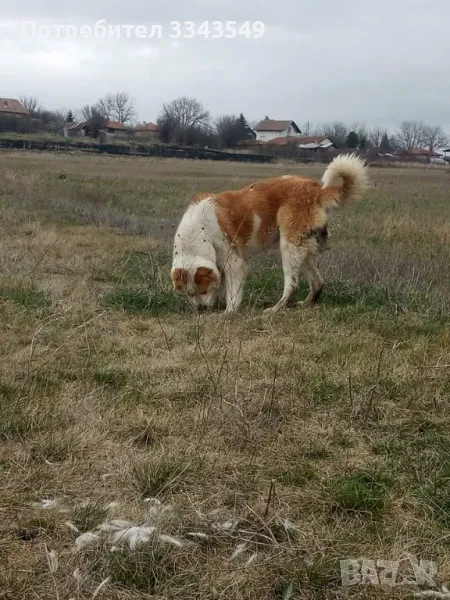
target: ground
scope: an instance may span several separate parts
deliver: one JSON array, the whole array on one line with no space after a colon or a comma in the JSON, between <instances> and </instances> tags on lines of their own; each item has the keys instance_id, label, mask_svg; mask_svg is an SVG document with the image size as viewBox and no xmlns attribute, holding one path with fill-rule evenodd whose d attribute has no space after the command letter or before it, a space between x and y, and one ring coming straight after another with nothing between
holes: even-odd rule
<instances>
[{"instance_id":1,"label":"ground","mask_svg":"<svg viewBox=\"0 0 450 600\"><path fill-rule=\"evenodd\" d=\"M450 318L450 174L446 168L370 169L371 187L362 202L334 213L330 228L330 250L324 255L321 268L326 285L319 308L296 308L267 320L261 312L282 294L282 274L276 253L257 259L251 270L242 313L226 320L218 312L198 315L170 289L171 237L187 202L197 192L241 187L259 178L290 172L320 178L323 166L252 165L25 152L0 155L0 551L0 599L90 599L94 596L110 600L188 599L411 598L416 591L436 588L450 580ZM353 558L402 561L396 579L402 585L343 586L339 561ZM416 586L408 554L438 564L434 582Z\"/></svg>"}]
</instances>

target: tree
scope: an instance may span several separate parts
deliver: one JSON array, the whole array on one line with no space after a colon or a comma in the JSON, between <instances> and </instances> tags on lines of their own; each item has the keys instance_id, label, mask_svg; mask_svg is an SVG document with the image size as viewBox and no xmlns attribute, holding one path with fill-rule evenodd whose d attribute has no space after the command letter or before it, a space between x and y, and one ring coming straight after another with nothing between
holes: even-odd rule
<instances>
[{"instance_id":1,"label":"tree","mask_svg":"<svg viewBox=\"0 0 450 600\"><path fill-rule=\"evenodd\" d=\"M391 142L391 139L390 139L387 131L385 131L381 139L379 144L379 148L384 152L391 152L393 149Z\"/></svg>"},{"instance_id":2,"label":"tree","mask_svg":"<svg viewBox=\"0 0 450 600\"><path fill-rule=\"evenodd\" d=\"M445 132L443 131L442 127L438 125L439 126L425 126L423 132L423 143L427 149L433 152L436 150L445 146L449 143L449 139Z\"/></svg>"},{"instance_id":3,"label":"tree","mask_svg":"<svg viewBox=\"0 0 450 600\"><path fill-rule=\"evenodd\" d=\"M106 115L108 120L112 120L120 123L130 125L136 116L136 113L133 102L127 92L118 92L114 94L108 94L98 101L98 106L102 112L102 113Z\"/></svg>"},{"instance_id":4,"label":"tree","mask_svg":"<svg viewBox=\"0 0 450 600\"><path fill-rule=\"evenodd\" d=\"M335 122L333 123L324 125L322 128L324 135L331 138L334 143L339 147L345 147L346 141L349 131L347 127L344 123L340 122Z\"/></svg>"},{"instance_id":5,"label":"tree","mask_svg":"<svg viewBox=\"0 0 450 600\"><path fill-rule=\"evenodd\" d=\"M82 108L82 112L83 118L86 123L86 127L88 132L91 137L96 138L98 137L100 129L102 129L108 119L108 115L106 115L102 106L98 105L93 105L91 106L87 105Z\"/></svg>"},{"instance_id":6,"label":"tree","mask_svg":"<svg viewBox=\"0 0 450 600\"><path fill-rule=\"evenodd\" d=\"M250 139L253 137L251 131L252 128L250 126L242 113L241 113L237 120L240 132L239 135L239 139L242 140Z\"/></svg>"},{"instance_id":7,"label":"tree","mask_svg":"<svg viewBox=\"0 0 450 600\"><path fill-rule=\"evenodd\" d=\"M32 116L34 116L39 109L38 99L32 96L21 96L20 99L21 104L29 111Z\"/></svg>"},{"instance_id":8,"label":"tree","mask_svg":"<svg viewBox=\"0 0 450 600\"><path fill-rule=\"evenodd\" d=\"M164 105L157 121L161 131L161 139L165 142L176 142L180 144L187 144L192 137L194 133L197 129L197 133L210 131L210 115L200 102L195 99L184 96Z\"/></svg>"},{"instance_id":9,"label":"tree","mask_svg":"<svg viewBox=\"0 0 450 600\"><path fill-rule=\"evenodd\" d=\"M425 126L422 122L412 121L403 121L398 130L396 136L396 140L399 146L405 150L409 150L423 146L425 140L424 135Z\"/></svg>"},{"instance_id":10,"label":"tree","mask_svg":"<svg viewBox=\"0 0 450 600\"><path fill-rule=\"evenodd\" d=\"M218 118L215 123L215 130L217 135L219 147L224 148L235 146L237 142L241 140L246 133L239 118L231 115L225 115Z\"/></svg>"},{"instance_id":11,"label":"tree","mask_svg":"<svg viewBox=\"0 0 450 600\"><path fill-rule=\"evenodd\" d=\"M72 111L70 109L67 113L66 118L66 122L71 123L73 123L75 121L75 117Z\"/></svg>"},{"instance_id":12,"label":"tree","mask_svg":"<svg viewBox=\"0 0 450 600\"><path fill-rule=\"evenodd\" d=\"M350 131L346 139L346 140L345 144L347 148L350 148L357 149L359 145L360 141L358 134L354 131Z\"/></svg>"},{"instance_id":13,"label":"tree","mask_svg":"<svg viewBox=\"0 0 450 600\"><path fill-rule=\"evenodd\" d=\"M243 114L242 112L237 119L239 125L243 131L244 130L249 129L249 127L248 123Z\"/></svg>"},{"instance_id":14,"label":"tree","mask_svg":"<svg viewBox=\"0 0 450 600\"><path fill-rule=\"evenodd\" d=\"M376 128L371 129L368 135L368 138L370 142L374 147L379 148L381 145L382 140L385 134L387 136L387 130L379 127L374 127Z\"/></svg>"}]
</instances>

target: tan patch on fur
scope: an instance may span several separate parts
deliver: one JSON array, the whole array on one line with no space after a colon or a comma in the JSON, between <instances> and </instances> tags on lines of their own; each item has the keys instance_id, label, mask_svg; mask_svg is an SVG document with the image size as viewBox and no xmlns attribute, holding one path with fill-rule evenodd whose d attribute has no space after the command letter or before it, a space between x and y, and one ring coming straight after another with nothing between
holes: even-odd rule
<instances>
[{"instance_id":1,"label":"tan patch on fur","mask_svg":"<svg viewBox=\"0 0 450 600\"><path fill-rule=\"evenodd\" d=\"M172 271L172 278L173 284L175 289L180 291L185 289L187 285L189 272L185 269L177 268Z\"/></svg>"},{"instance_id":2,"label":"tan patch on fur","mask_svg":"<svg viewBox=\"0 0 450 600\"><path fill-rule=\"evenodd\" d=\"M312 180L293 176L288 178L280 177L258 182L241 190L222 193L214 197L219 224L222 230L230 241L242 249L249 241L253 233L254 215L258 216L261 221L259 232L259 239L262 245L279 230L290 241L297 244L302 242L305 232L323 226L326 222L326 215L322 205L328 203L328 198L323 201L321 184ZM335 188L328 188L327 192L333 193Z\"/></svg>"},{"instance_id":3,"label":"tan patch on fur","mask_svg":"<svg viewBox=\"0 0 450 600\"><path fill-rule=\"evenodd\" d=\"M212 269L208 269L208 267L199 267L195 272L194 278L194 282L196 287L196 293L200 295L207 294L212 284L217 281L216 275Z\"/></svg>"},{"instance_id":4,"label":"tan patch on fur","mask_svg":"<svg viewBox=\"0 0 450 600\"><path fill-rule=\"evenodd\" d=\"M200 295L208 293L211 286L213 284L217 281L217 277L212 269L205 267L200 267L196 270L194 278L194 282L196 286L196 293Z\"/></svg>"}]
</instances>

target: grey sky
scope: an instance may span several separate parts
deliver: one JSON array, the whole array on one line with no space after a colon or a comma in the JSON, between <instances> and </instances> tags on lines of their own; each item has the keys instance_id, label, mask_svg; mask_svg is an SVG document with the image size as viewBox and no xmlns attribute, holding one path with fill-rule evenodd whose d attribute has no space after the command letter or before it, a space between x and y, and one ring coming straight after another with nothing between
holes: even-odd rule
<instances>
[{"instance_id":1,"label":"grey sky","mask_svg":"<svg viewBox=\"0 0 450 600\"><path fill-rule=\"evenodd\" d=\"M149 0L78 0L69 4L56 0L23 0L2 7L0 19L0 97L36 96L48 109L69 108L75 110L109 92L126 90L134 97L140 120L155 120L162 104L180 95L196 96L215 116L243 112L249 120L262 118L295 119L301 126L304 122L321 123L337 120L394 127L403 119L416 119L443 125L450 131L450 37L448 33L450 18L450 2L446 0ZM102 18L109 24L162 24L164 39L45 39L27 38L22 35L21 22L37 21L39 25L92 25ZM170 40L169 21L215 21L263 21L267 30L261 39L206 39L202 38Z\"/></svg>"}]
</instances>

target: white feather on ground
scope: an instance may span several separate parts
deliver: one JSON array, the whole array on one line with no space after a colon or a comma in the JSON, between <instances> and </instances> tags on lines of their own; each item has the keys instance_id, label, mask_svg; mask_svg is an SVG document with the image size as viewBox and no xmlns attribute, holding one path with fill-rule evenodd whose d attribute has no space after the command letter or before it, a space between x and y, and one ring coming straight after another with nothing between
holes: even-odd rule
<instances>
[{"instance_id":1,"label":"white feather on ground","mask_svg":"<svg viewBox=\"0 0 450 600\"><path fill-rule=\"evenodd\" d=\"M124 545L128 545L131 550L133 550L145 543L149 542L155 530L155 527L147 526L134 526L124 529L120 529L111 535L109 537L108 541L117 546L119 544Z\"/></svg>"},{"instance_id":2,"label":"white feather on ground","mask_svg":"<svg viewBox=\"0 0 450 600\"><path fill-rule=\"evenodd\" d=\"M96 542L100 539L99 535L92 532L86 532L76 538L75 543L75 551L79 552L89 546Z\"/></svg>"}]
</instances>

